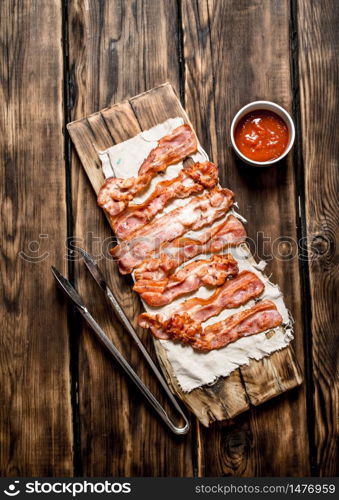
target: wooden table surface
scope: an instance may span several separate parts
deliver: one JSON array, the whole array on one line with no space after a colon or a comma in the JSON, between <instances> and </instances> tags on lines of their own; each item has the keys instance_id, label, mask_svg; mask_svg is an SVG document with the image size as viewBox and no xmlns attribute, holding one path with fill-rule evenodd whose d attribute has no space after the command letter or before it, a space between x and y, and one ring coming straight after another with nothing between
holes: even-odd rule
<instances>
[{"instance_id":1,"label":"wooden table surface","mask_svg":"<svg viewBox=\"0 0 339 500\"><path fill-rule=\"evenodd\" d=\"M338 9L336 0L124 0L4 0L0 3L1 77L1 213L3 225L1 252L2 282L0 356L0 475L5 476L194 476L335 476L337 463L336 448L338 408L336 342L338 327L338 143L335 138L338 125ZM96 208L95 197L64 127L67 123L168 81L175 87L207 152L220 167L222 184L235 191L241 212L248 218L248 232L258 256L268 259L268 272L281 287L295 319L294 347L305 376L305 384L228 422L203 428L192 417L192 432L184 438L171 436L104 352L57 290L49 268L52 264L68 275L86 295L86 300L103 326L110 324L120 340L119 346L152 388L157 387L105 304L101 295L71 250L80 245L90 249L107 243L111 234L102 212ZM231 151L229 137L230 120L241 106L258 98L277 102L293 113L297 131L294 152L276 168L256 170L242 166ZM115 279L115 291L127 308L132 303L129 279ZM102 261L102 266L109 272L111 263ZM141 333L151 350L148 333Z\"/></svg>"}]
</instances>

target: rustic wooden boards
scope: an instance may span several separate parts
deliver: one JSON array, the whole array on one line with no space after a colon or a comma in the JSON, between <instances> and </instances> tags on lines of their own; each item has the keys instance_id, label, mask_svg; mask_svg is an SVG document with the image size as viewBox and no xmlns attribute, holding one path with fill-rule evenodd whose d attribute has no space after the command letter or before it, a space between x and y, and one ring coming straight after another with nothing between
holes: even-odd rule
<instances>
[{"instance_id":1,"label":"rustic wooden boards","mask_svg":"<svg viewBox=\"0 0 339 500\"><path fill-rule=\"evenodd\" d=\"M116 0L105 2L90 0L86 3L79 1L70 2L68 16L70 77L74 84L75 100L71 119L81 118L107 106L112 101L118 101L164 82L169 77L176 82L179 77L179 65L176 56L176 35L178 28L177 4L175 0L165 2L151 1L131 3ZM192 434L183 439L170 435L117 367L92 338L92 334L79 323L79 409L80 433L78 446L81 465L79 473L90 476L193 476L192 447ZM72 201L74 216L74 234L81 239L81 244L95 254L100 255L105 238L112 238L112 233L102 212L96 208L96 202L86 175L75 153L72 157ZM158 385L128 338L123 335L114 315L103 301L94 283L86 274L80 264L76 263L74 277L81 293L90 300L89 306L102 325L128 359L130 359L145 382L158 397L162 398ZM131 117L123 122L129 126L125 129L115 120L114 112L106 114L107 132L98 136L97 116L90 121L99 145L103 148L112 143L111 134L117 142L126 139L140 130L139 123L129 115L129 108L125 106L124 115ZM112 272L111 262L101 259L99 264L111 279L112 287L130 318L136 318L140 310L140 303L132 298L130 283L119 275L118 271ZM144 339L150 352L155 355L152 340L146 334Z\"/></svg>"},{"instance_id":2,"label":"rustic wooden boards","mask_svg":"<svg viewBox=\"0 0 339 500\"><path fill-rule=\"evenodd\" d=\"M296 226L299 222L296 212L294 167L291 156L277 168L254 170L241 164L233 154L228 134L231 121L238 109L249 102L260 99L273 100L291 111L292 99L290 65L290 3L286 1L258 2L210 0L206 2L182 2L183 52L185 64L185 106L201 141L213 160L217 161L222 171L222 184L231 186L236 194L240 209L248 221L248 231L255 254L269 261L267 271L284 292L285 300L295 319L295 349L301 365L304 357L302 314ZM309 473L307 422L304 386L295 395L289 394L251 412L249 418L237 419L230 432L228 428L220 434L219 428L201 433L202 443L200 447L204 452L202 459L203 472L207 475L239 474L244 475L296 475ZM225 444L234 440L238 443L235 452ZM270 368L263 360L261 369L265 371ZM281 433L281 421L289 432ZM289 258L289 241L292 245L293 255ZM243 375L247 381L246 369L241 369ZM217 448L218 460L214 461Z\"/></svg>"},{"instance_id":3,"label":"rustic wooden boards","mask_svg":"<svg viewBox=\"0 0 339 500\"><path fill-rule=\"evenodd\" d=\"M0 86L4 117L2 124L3 163L2 203L3 231L1 261L3 288L0 364L0 475L68 475L74 458L75 473L90 476L131 475L263 475L308 475L308 447L310 443L312 474L333 475L338 461L335 454L337 403L335 396L336 309L338 300L335 294L337 263L333 242L328 247L325 238L336 234L337 163L335 153L337 72L334 58L338 36L337 2L333 0L271 0L164 1L76 0L61 2L22 1L1 3L1 61ZM205 147L223 163L225 184L233 184L252 236L263 230L267 236L300 233L306 238L308 230L319 257L290 271L287 263L273 261L274 281L280 282L297 324L295 348L302 366L305 340L307 384L248 412L225 424L214 424L209 430L194 424L192 435L179 441L168 436L163 427L127 386L125 379L103 354L77 318L68 322L73 355L69 374L66 308L49 275L50 262L66 272L64 240L66 233L65 201L68 206L68 235L75 245L80 243L99 253L100 243L94 237L111 234L101 211L94 209L95 198L75 153L71 159L66 148L66 163L73 166L64 170L62 122L86 116L104 107L170 80L177 90ZM302 131L295 148L296 161L276 172L264 171L249 180L249 172L237 166L229 148L228 130L232 114L243 104L255 98L271 98L290 108L292 88L295 112L300 108ZM68 262L71 277L93 303L93 312L103 315L105 324L114 321L102 304L95 285L83 274L80 262ZM44 234L46 224L52 237L41 241L41 250L50 252L51 261L29 266L16 257L30 239L40 241L36 233ZM114 279L115 289L134 316L138 312L127 294L131 286ZM82 433L75 432L74 450L72 454L68 379L72 377L73 416ZM270 210L261 210L261 224L254 209L259 196L266 200L272 195ZM279 212L279 225L269 218L272 207ZM65 112L63 117L61 94L63 80ZM302 293L295 280L302 276ZM11 218L9 206L18 206ZM124 130L115 131L123 141ZM130 354L137 365L138 360L133 350ZM153 383L140 365L147 382ZM308 389L306 415L305 385ZM307 205L307 225L304 209Z\"/></svg>"},{"instance_id":4,"label":"rustic wooden boards","mask_svg":"<svg viewBox=\"0 0 339 500\"><path fill-rule=\"evenodd\" d=\"M245 368L237 371L230 376L208 387L199 388L188 394L183 393L177 383L167 358L166 353L160 342L155 341L158 357L164 368L168 379L175 391L196 415L201 422L207 426L215 420L223 420L231 418L248 409L250 404L258 405L279 394L300 384L302 380L298 366L290 348L285 349L260 362L253 361ZM137 122L142 130L146 130L166 119L181 116L188 122L188 118L170 84L165 84L119 104L83 119L74 122L68 125L68 129L78 153L93 187L97 191L104 179L97 165L97 151L101 146L97 139L104 137L108 132L112 135L111 144L121 141L116 139L116 129L131 130L131 136L135 135ZM132 294L130 298L133 302L138 300L136 295Z\"/></svg>"},{"instance_id":5,"label":"rustic wooden boards","mask_svg":"<svg viewBox=\"0 0 339 500\"><path fill-rule=\"evenodd\" d=\"M315 414L315 443L316 449L315 474L335 476L338 472L337 450L339 403L338 376L338 361L337 356L339 285L338 251L339 243L338 195L339 183L338 169L339 145L334 136L338 128L338 88L339 12L337 6L332 1L304 1L299 2L298 25L300 52L299 63L301 104L302 157L305 176L302 196L305 197L306 232L309 244L309 269L311 308L310 326L312 333L312 346Z\"/></svg>"},{"instance_id":6,"label":"rustic wooden boards","mask_svg":"<svg viewBox=\"0 0 339 500\"><path fill-rule=\"evenodd\" d=\"M3 102L0 120L1 128L0 140L2 172L1 193L1 214L3 233L1 240L1 274L0 399L0 476L67 476L73 473L72 445L73 441L71 408L67 314L66 305L58 293L50 269L52 263L66 274L67 263L65 259L66 219L65 182L63 158L64 142L62 131L63 123L62 16L58 2L43 2L38 5L26 0L16 4L10 0L1 2L0 9L1 72L0 91Z\"/></svg>"}]
</instances>

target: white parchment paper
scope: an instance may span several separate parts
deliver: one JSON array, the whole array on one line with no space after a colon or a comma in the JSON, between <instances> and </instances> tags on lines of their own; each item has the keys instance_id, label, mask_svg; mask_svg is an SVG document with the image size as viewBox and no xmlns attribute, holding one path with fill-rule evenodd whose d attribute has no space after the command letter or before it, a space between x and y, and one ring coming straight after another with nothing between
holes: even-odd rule
<instances>
[{"instance_id":1,"label":"white parchment paper","mask_svg":"<svg viewBox=\"0 0 339 500\"><path fill-rule=\"evenodd\" d=\"M248 364L251 359L259 360L271 353L287 346L293 337L292 321L286 308L281 291L276 285L272 284L263 273L264 263L253 264L253 259L246 245L234 248L226 249L224 253L231 253L237 259L240 271L247 269L257 274L265 284L265 289L260 299L268 299L274 302L283 318L284 325L271 331L243 338L221 349L203 353L193 350L190 346L164 340L160 341L165 349L177 380L183 391L189 392L195 388L207 384L212 384L219 377L228 375L240 366ZM113 176L124 178L136 176L140 165L152 149L156 146L159 139L183 123L183 119L178 117L167 121L128 140L99 153L102 164L103 172L106 178ZM216 291L202 287L197 291L177 299L170 304L160 308L153 308L144 303L145 310L151 313L159 312L163 314L170 315L173 308L188 298L195 297L206 298ZM133 203L141 203L153 190L159 179L164 180L176 177L183 166L181 162L167 168L165 172L153 180L148 190L140 196L134 198ZM203 326L220 321L240 310L251 307L255 301L250 301L246 305L234 310L230 309L222 311L219 315L206 321ZM163 212L167 212L179 206L189 203L190 199L175 200L166 207ZM204 161L209 159L206 153L199 145L198 152L192 156L194 161ZM199 238L204 230L187 232L188 237ZM232 214L244 220L233 208ZM213 224L219 224L224 219L220 219ZM200 255L195 258L200 259L207 256Z\"/></svg>"}]
</instances>

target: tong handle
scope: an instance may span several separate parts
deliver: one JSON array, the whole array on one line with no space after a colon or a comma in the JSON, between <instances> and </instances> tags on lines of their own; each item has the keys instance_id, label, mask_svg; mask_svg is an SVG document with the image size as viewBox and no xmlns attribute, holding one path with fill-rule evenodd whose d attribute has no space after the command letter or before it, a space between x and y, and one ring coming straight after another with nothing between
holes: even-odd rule
<instances>
[{"instance_id":1,"label":"tong handle","mask_svg":"<svg viewBox=\"0 0 339 500\"><path fill-rule=\"evenodd\" d=\"M144 396L149 402L158 414L174 434L183 435L189 431L190 425L185 415L169 390L165 382L164 381L166 392L170 394L170 398L173 404L185 422L184 427L177 427L171 420L165 410L145 384L142 381L133 369L111 341L89 312L86 307L79 307L78 309L86 321L91 327L99 339L112 355L135 384ZM158 375L162 378L150 357L150 359ZM143 345L141 346L145 349ZM148 352L147 355L149 357Z\"/></svg>"}]
</instances>

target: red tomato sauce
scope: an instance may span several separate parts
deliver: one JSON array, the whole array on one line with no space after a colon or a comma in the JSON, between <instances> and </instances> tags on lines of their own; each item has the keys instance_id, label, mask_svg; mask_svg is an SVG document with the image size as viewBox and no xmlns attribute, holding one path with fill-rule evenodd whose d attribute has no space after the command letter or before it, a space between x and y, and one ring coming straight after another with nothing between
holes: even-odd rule
<instances>
[{"instance_id":1,"label":"red tomato sauce","mask_svg":"<svg viewBox=\"0 0 339 500\"><path fill-rule=\"evenodd\" d=\"M236 127L234 135L235 143L242 154L248 158L255 161L262 162L273 160L283 154L287 147L289 139L289 133L288 128L284 120L275 113L267 110L256 110L247 114L241 119Z\"/></svg>"}]
</instances>

